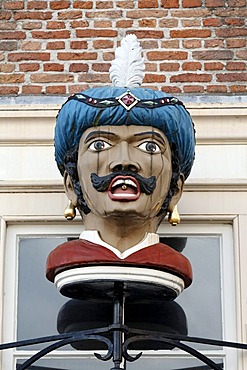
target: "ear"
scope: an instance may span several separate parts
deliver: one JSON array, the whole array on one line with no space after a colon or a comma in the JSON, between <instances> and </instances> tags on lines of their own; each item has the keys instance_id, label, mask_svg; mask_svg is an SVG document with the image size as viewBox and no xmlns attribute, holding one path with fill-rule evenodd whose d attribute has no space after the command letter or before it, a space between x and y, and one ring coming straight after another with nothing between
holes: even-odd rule
<instances>
[{"instance_id":1,"label":"ear","mask_svg":"<svg viewBox=\"0 0 247 370\"><path fill-rule=\"evenodd\" d=\"M175 192L169 204L168 209L169 212L172 212L179 201L182 195L184 183L184 175L182 174L180 174L180 176L177 182L177 184Z\"/></svg>"},{"instance_id":2,"label":"ear","mask_svg":"<svg viewBox=\"0 0 247 370\"><path fill-rule=\"evenodd\" d=\"M76 208L77 205L77 196L74 191L73 184L70 176L65 170L64 175L64 187L66 194L68 198Z\"/></svg>"}]
</instances>

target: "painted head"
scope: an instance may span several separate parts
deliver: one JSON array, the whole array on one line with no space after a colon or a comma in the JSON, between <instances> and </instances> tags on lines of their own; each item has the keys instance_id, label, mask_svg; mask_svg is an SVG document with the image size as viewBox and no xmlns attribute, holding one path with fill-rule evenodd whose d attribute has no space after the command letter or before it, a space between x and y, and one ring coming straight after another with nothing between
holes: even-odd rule
<instances>
[{"instance_id":1,"label":"painted head","mask_svg":"<svg viewBox=\"0 0 247 370\"><path fill-rule=\"evenodd\" d=\"M58 167L65 180L65 186L68 196L84 218L92 214L100 218L121 218L127 214L131 220L136 218L146 220L155 219L157 226L169 210L170 212L180 198L184 181L189 175L194 159L195 140L193 123L189 114L182 103L177 98L166 96L162 92L140 87L143 76L143 66L139 44L134 36L130 35L123 41L121 47L117 49L116 58L110 70L111 78L115 86L109 86L90 89L81 93L73 95L62 107L58 115L55 131L55 155ZM129 55L128 63L130 67L128 73L124 73L125 67L117 60L122 58L120 54ZM123 79L122 75L128 75L127 81ZM121 49L129 47L128 53Z\"/></svg>"}]
</instances>

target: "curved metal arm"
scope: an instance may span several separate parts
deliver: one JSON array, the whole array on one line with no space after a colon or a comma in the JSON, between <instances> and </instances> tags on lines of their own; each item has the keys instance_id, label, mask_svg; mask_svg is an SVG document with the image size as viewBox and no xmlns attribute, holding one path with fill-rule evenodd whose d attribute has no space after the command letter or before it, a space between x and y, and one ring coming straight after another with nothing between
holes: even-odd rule
<instances>
[{"instance_id":1,"label":"curved metal arm","mask_svg":"<svg viewBox=\"0 0 247 370\"><path fill-rule=\"evenodd\" d=\"M97 358L102 360L105 361L109 360L112 356L113 350L113 346L110 340L102 336L96 335L83 335L77 334L77 335L70 338L64 339L52 344L45 348L40 351L27 360L16 369L19 370L26 370L31 365L47 354L51 352L68 344L79 341L84 340L98 340L103 342L107 344L108 348L108 353L104 356L98 355L100 354L94 354Z\"/></svg>"}]
</instances>

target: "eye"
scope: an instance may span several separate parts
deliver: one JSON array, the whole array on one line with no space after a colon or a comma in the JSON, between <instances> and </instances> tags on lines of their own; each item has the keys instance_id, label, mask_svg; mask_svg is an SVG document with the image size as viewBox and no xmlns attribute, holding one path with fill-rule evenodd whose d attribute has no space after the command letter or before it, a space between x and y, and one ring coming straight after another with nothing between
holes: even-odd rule
<instances>
[{"instance_id":1,"label":"eye","mask_svg":"<svg viewBox=\"0 0 247 370\"><path fill-rule=\"evenodd\" d=\"M145 142L139 145L138 147L142 150L151 154L158 153L162 152L161 151L160 147L159 146L159 145L154 142L150 141L146 141L148 142Z\"/></svg>"},{"instance_id":2,"label":"eye","mask_svg":"<svg viewBox=\"0 0 247 370\"><path fill-rule=\"evenodd\" d=\"M109 148L110 147L112 146L105 141L103 140L96 140L90 144L88 148L93 151L102 151Z\"/></svg>"}]
</instances>

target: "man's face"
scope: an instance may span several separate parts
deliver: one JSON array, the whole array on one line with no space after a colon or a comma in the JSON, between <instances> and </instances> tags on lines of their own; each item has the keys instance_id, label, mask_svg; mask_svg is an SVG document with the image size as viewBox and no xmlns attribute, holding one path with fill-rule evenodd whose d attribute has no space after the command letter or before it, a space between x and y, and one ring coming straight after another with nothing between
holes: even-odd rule
<instances>
[{"instance_id":1,"label":"man's face","mask_svg":"<svg viewBox=\"0 0 247 370\"><path fill-rule=\"evenodd\" d=\"M100 217L124 217L127 215L145 219L153 218L159 211L165 199L169 189L172 172L171 159L171 153L168 141L164 134L159 130L155 128L147 126L102 126L87 129L83 134L80 140L77 167L80 183L84 197L92 213ZM111 175L105 190L96 190L91 180L91 174L95 174L101 177ZM147 179L147 189L141 185L135 174L139 175ZM123 171L128 171L127 174Z\"/></svg>"}]
</instances>

